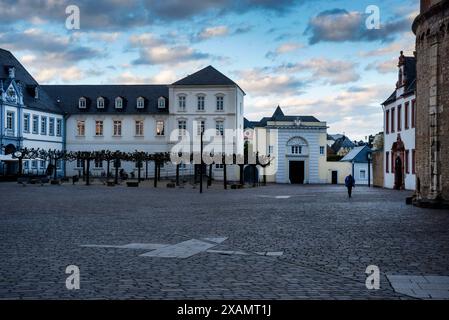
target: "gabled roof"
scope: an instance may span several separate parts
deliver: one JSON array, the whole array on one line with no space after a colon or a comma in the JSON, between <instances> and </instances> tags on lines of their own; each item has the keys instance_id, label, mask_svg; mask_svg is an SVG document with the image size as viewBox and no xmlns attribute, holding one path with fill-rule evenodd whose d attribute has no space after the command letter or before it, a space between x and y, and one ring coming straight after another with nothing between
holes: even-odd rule
<instances>
[{"instance_id":1,"label":"gabled roof","mask_svg":"<svg viewBox=\"0 0 449 320\"><path fill-rule=\"evenodd\" d=\"M261 120L257 122L255 121L251 121L251 125L254 127L266 127L268 124L268 122L293 122L297 120L301 121L302 122L320 122L319 120L312 116L285 116L280 106L278 106L275 111L271 117L265 117L261 119Z\"/></svg>"},{"instance_id":2,"label":"gabled roof","mask_svg":"<svg viewBox=\"0 0 449 320\"><path fill-rule=\"evenodd\" d=\"M113 113L138 114L142 113L161 114L168 114L168 102L163 110L158 107L158 100L161 96L168 100L168 87L165 85L48 85L43 87L55 100L64 111L70 114L90 114ZM105 100L105 105L104 109L97 109L96 100L102 96ZM141 109L136 109L137 99L142 96L145 100L145 107ZM123 105L121 109L115 109L115 99L118 97L123 98ZM87 98L86 109L79 109L79 99L82 97Z\"/></svg>"},{"instance_id":3,"label":"gabled roof","mask_svg":"<svg viewBox=\"0 0 449 320\"><path fill-rule=\"evenodd\" d=\"M364 163L368 163L368 155L371 151L371 149L366 145L362 146L356 147L349 152L344 158L339 161L343 162L349 162Z\"/></svg>"},{"instance_id":4,"label":"gabled roof","mask_svg":"<svg viewBox=\"0 0 449 320\"><path fill-rule=\"evenodd\" d=\"M341 148L354 148L355 146L355 145L348 137L344 136L342 137L337 139L333 145L331 147L336 154Z\"/></svg>"},{"instance_id":5,"label":"gabled roof","mask_svg":"<svg viewBox=\"0 0 449 320\"><path fill-rule=\"evenodd\" d=\"M14 81L22 86L24 105L29 108L55 113L62 113L62 111L55 102L28 72L12 53L6 50L0 48L0 80L3 84L3 88L0 89L7 90L12 80L9 79L8 68L13 66L15 69L15 76ZM38 86L39 98L35 100L35 93L34 89Z\"/></svg>"},{"instance_id":6,"label":"gabled roof","mask_svg":"<svg viewBox=\"0 0 449 320\"><path fill-rule=\"evenodd\" d=\"M403 94L402 93L401 98L415 93L416 85L416 57L408 57L402 56L404 63L404 70L406 77L406 82ZM397 88L388 98L387 100L382 103L382 105L388 105L392 103L397 100Z\"/></svg>"},{"instance_id":7,"label":"gabled roof","mask_svg":"<svg viewBox=\"0 0 449 320\"><path fill-rule=\"evenodd\" d=\"M179 86L189 86L193 85L194 86L198 85L217 86L237 86L243 91L235 82L220 72L212 66L207 67L202 69L184 78L173 83L172 85Z\"/></svg>"}]
</instances>

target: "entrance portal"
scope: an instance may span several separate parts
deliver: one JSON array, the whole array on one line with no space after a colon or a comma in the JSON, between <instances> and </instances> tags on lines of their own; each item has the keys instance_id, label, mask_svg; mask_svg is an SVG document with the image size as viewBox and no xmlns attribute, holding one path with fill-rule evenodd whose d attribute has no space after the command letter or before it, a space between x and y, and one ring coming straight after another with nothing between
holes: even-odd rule
<instances>
[{"instance_id":1,"label":"entrance portal","mask_svg":"<svg viewBox=\"0 0 449 320\"><path fill-rule=\"evenodd\" d=\"M289 174L290 182L293 184L304 184L305 174L305 162L303 161L290 161L289 164Z\"/></svg>"}]
</instances>

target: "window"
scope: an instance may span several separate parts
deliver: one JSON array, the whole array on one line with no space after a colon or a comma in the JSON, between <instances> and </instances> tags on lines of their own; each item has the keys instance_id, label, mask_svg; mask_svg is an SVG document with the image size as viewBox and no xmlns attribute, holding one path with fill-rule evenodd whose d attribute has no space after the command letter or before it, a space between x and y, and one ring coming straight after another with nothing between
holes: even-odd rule
<instances>
[{"instance_id":1,"label":"window","mask_svg":"<svg viewBox=\"0 0 449 320\"><path fill-rule=\"evenodd\" d=\"M55 120L54 118L50 118L49 121L49 134L50 136L54 136L55 134Z\"/></svg>"},{"instance_id":2,"label":"window","mask_svg":"<svg viewBox=\"0 0 449 320\"><path fill-rule=\"evenodd\" d=\"M145 102L144 98L140 97L137 100L137 108L139 109L143 109L145 106Z\"/></svg>"},{"instance_id":3,"label":"window","mask_svg":"<svg viewBox=\"0 0 449 320\"><path fill-rule=\"evenodd\" d=\"M197 97L197 110L200 111L204 111L205 109L205 96L201 96L203 95Z\"/></svg>"},{"instance_id":4,"label":"window","mask_svg":"<svg viewBox=\"0 0 449 320\"><path fill-rule=\"evenodd\" d=\"M24 134L25 133L29 133L30 131L30 114L24 114L23 127Z\"/></svg>"},{"instance_id":5,"label":"window","mask_svg":"<svg viewBox=\"0 0 449 320\"><path fill-rule=\"evenodd\" d=\"M224 136L224 121L216 121L216 134L220 136Z\"/></svg>"},{"instance_id":6,"label":"window","mask_svg":"<svg viewBox=\"0 0 449 320\"><path fill-rule=\"evenodd\" d=\"M414 148L412 151L412 174L416 174L416 153Z\"/></svg>"},{"instance_id":7,"label":"window","mask_svg":"<svg viewBox=\"0 0 449 320\"><path fill-rule=\"evenodd\" d=\"M360 174L359 176L361 180L365 180L366 178L366 170L360 170Z\"/></svg>"},{"instance_id":8,"label":"window","mask_svg":"<svg viewBox=\"0 0 449 320\"><path fill-rule=\"evenodd\" d=\"M138 136L144 136L144 121L140 120L136 120L135 123L135 135Z\"/></svg>"},{"instance_id":9,"label":"window","mask_svg":"<svg viewBox=\"0 0 449 320\"><path fill-rule=\"evenodd\" d=\"M186 96L179 96L178 99L178 103L179 111L183 112L186 111Z\"/></svg>"},{"instance_id":10,"label":"window","mask_svg":"<svg viewBox=\"0 0 449 320\"><path fill-rule=\"evenodd\" d=\"M33 134L38 134L39 130L39 116L35 115L33 115Z\"/></svg>"},{"instance_id":11,"label":"window","mask_svg":"<svg viewBox=\"0 0 449 320\"><path fill-rule=\"evenodd\" d=\"M95 135L98 136L103 136L103 121L96 121L96 128Z\"/></svg>"},{"instance_id":12,"label":"window","mask_svg":"<svg viewBox=\"0 0 449 320\"><path fill-rule=\"evenodd\" d=\"M219 111L223 111L224 109L224 97L222 96L217 96L216 99L216 110Z\"/></svg>"},{"instance_id":13,"label":"window","mask_svg":"<svg viewBox=\"0 0 449 320\"><path fill-rule=\"evenodd\" d=\"M410 173L409 162L409 150L406 150L405 153L405 170L408 175Z\"/></svg>"},{"instance_id":14,"label":"window","mask_svg":"<svg viewBox=\"0 0 449 320\"><path fill-rule=\"evenodd\" d=\"M165 99L164 97L160 97L158 100L158 108L160 109L164 109L165 107Z\"/></svg>"},{"instance_id":15,"label":"window","mask_svg":"<svg viewBox=\"0 0 449 320\"><path fill-rule=\"evenodd\" d=\"M98 169L103 168L103 161L101 160L96 159L94 162L95 169L96 168Z\"/></svg>"},{"instance_id":16,"label":"window","mask_svg":"<svg viewBox=\"0 0 449 320\"><path fill-rule=\"evenodd\" d=\"M46 161L44 160L40 160L40 167L41 169L45 169L46 167Z\"/></svg>"},{"instance_id":17,"label":"window","mask_svg":"<svg viewBox=\"0 0 449 320\"><path fill-rule=\"evenodd\" d=\"M301 154L302 152L302 146L296 145L295 146L291 146L291 154Z\"/></svg>"},{"instance_id":18,"label":"window","mask_svg":"<svg viewBox=\"0 0 449 320\"><path fill-rule=\"evenodd\" d=\"M320 154L323 155L325 154L325 147L324 146L320 146Z\"/></svg>"},{"instance_id":19,"label":"window","mask_svg":"<svg viewBox=\"0 0 449 320\"><path fill-rule=\"evenodd\" d=\"M389 165L390 161L389 159L390 153L388 152L386 152L386 158L385 156L386 160L385 158L386 162L385 165L386 169L386 173L389 173Z\"/></svg>"},{"instance_id":20,"label":"window","mask_svg":"<svg viewBox=\"0 0 449 320\"><path fill-rule=\"evenodd\" d=\"M122 109L123 107L123 99L121 97L117 97L115 100L115 108L118 109Z\"/></svg>"},{"instance_id":21,"label":"window","mask_svg":"<svg viewBox=\"0 0 449 320\"><path fill-rule=\"evenodd\" d=\"M390 116L390 112L388 109L386 112L386 122L385 120L386 126L386 134L389 134L390 132L390 119L389 114Z\"/></svg>"},{"instance_id":22,"label":"window","mask_svg":"<svg viewBox=\"0 0 449 320\"><path fill-rule=\"evenodd\" d=\"M224 164L216 164L215 167L217 169L223 169L224 168Z\"/></svg>"},{"instance_id":23,"label":"window","mask_svg":"<svg viewBox=\"0 0 449 320\"><path fill-rule=\"evenodd\" d=\"M25 170L28 170L29 168L29 161L25 161L27 160L23 161L23 165Z\"/></svg>"},{"instance_id":24,"label":"window","mask_svg":"<svg viewBox=\"0 0 449 320\"><path fill-rule=\"evenodd\" d=\"M165 135L164 122L165 121L157 121L156 124L156 135L159 136L163 136Z\"/></svg>"},{"instance_id":25,"label":"window","mask_svg":"<svg viewBox=\"0 0 449 320\"><path fill-rule=\"evenodd\" d=\"M100 109L104 109L105 105L105 101L103 97L99 97L97 100L97 108Z\"/></svg>"},{"instance_id":26,"label":"window","mask_svg":"<svg viewBox=\"0 0 449 320\"><path fill-rule=\"evenodd\" d=\"M412 113L411 118L411 127L414 128L415 128L416 124L416 100L412 100L412 105L411 110L412 108L411 113Z\"/></svg>"},{"instance_id":27,"label":"window","mask_svg":"<svg viewBox=\"0 0 449 320\"><path fill-rule=\"evenodd\" d=\"M60 159L56 161L56 169L59 170L62 168L62 160Z\"/></svg>"},{"instance_id":28,"label":"window","mask_svg":"<svg viewBox=\"0 0 449 320\"><path fill-rule=\"evenodd\" d=\"M83 168L83 160L79 159L77 159L76 162L76 167L79 168Z\"/></svg>"},{"instance_id":29,"label":"window","mask_svg":"<svg viewBox=\"0 0 449 320\"><path fill-rule=\"evenodd\" d=\"M178 123L179 136L185 136L186 134L187 124L186 120L179 120Z\"/></svg>"},{"instance_id":30,"label":"window","mask_svg":"<svg viewBox=\"0 0 449 320\"><path fill-rule=\"evenodd\" d=\"M59 137L63 136L62 135L62 119L57 119L56 124L56 135Z\"/></svg>"},{"instance_id":31,"label":"window","mask_svg":"<svg viewBox=\"0 0 449 320\"><path fill-rule=\"evenodd\" d=\"M114 121L113 122L113 136L114 136L118 137L122 135L122 121L116 120Z\"/></svg>"},{"instance_id":32,"label":"window","mask_svg":"<svg viewBox=\"0 0 449 320\"><path fill-rule=\"evenodd\" d=\"M392 108L391 111L391 133L394 133L395 131L395 108Z\"/></svg>"},{"instance_id":33,"label":"window","mask_svg":"<svg viewBox=\"0 0 449 320\"><path fill-rule=\"evenodd\" d=\"M87 105L86 100L86 98L82 97L79 100L79 109L85 109Z\"/></svg>"},{"instance_id":34,"label":"window","mask_svg":"<svg viewBox=\"0 0 449 320\"><path fill-rule=\"evenodd\" d=\"M77 136L85 136L85 121L77 121Z\"/></svg>"},{"instance_id":35,"label":"window","mask_svg":"<svg viewBox=\"0 0 449 320\"><path fill-rule=\"evenodd\" d=\"M32 160L31 163L31 168L33 169L37 169L38 164L37 160Z\"/></svg>"},{"instance_id":36,"label":"window","mask_svg":"<svg viewBox=\"0 0 449 320\"><path fill-rule=\"evenodd\" d=\"M402 107L400 104L397 108L397 130L399 133L402 129Z\"/></svg>"},{"instance_id":37,"label":"window","mask_svg":"<svg viewBox=\"0 0 449 320\"><path fill-rule=\"evenodd\" d=\"M269 146L268 151L269 155L273 154L274 152L274 146Z\"/></svg>"},{"instance_id":38,"label":"window","mask_svg":"<svg viewBox=\"0 0 449 320\"><path fill-rule=\"evenodd\" d=\"M409 106L409 102L406 102L405 105L405 113L404 117L405 125L404 124L405 130L408 130L410 126L409 125L409 117L410 119L409 114L410 110Z\"/></svg>"},{"instance_id":39,"label":"window","mask_svg":"<svg viewBox=\"0 0 449 320\"><path fill-rule=\"evenodd\" d=\"M47 135L47 117L42 116L41 119L41 135Z\"/></svg>"},{"instance_id":40,"label":"window","mask_svg":"<svg viewBox=\"0 0 449 320\"><path fill-rule=\"evenodd\" d=\"M201 120L197 122L197 135L201 135L201 133L204 133L205 129L205 121L203 120Z\"/></svg>"},{"instance_id":41,"label":"window","mask_svg":"<svg viewBox=\"0 0 449 320\"><path fill-rule=\"evenodd\" d=\"M10 111L7 112L6 125L6 129L8 134L14 134L14 127L15 113Z\"/></svg>"}]
</instances>

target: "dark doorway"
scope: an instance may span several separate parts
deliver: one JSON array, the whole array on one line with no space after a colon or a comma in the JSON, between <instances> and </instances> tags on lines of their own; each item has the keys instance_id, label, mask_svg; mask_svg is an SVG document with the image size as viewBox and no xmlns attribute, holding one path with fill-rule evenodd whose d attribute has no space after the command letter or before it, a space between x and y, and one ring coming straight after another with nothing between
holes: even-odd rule
<instances>
[{"instance_id":1,"label":"dark doorway","mask_svg":"<svg viewBox=\"0 0 449 320\"><path fill-rule=\"evenodd\" d=\"M395 189L399 190L402 188L403 184L403 170L402 161L400 157L398 156L395 161Z\"/></svg>"},{"instance_id":2,"label":"dark doorway","mask_svg":"<svg viewBox=\"0 0 449 320\"><path fill-rule=\"evenodd\" d=\"M3 173L7 176L15 176L18 172L18 164L14 161L8 161L6 162L5 163L5 173ZM5 155L11 155L15 153L17 149L16 148L13 144L10 144L5 147Z\"/></svg>"},{"instance_id":3,"label":"dark doorway","mask_svg":"<svg viewBox=\"0 0 449 320\"><path fill-rule=\"evenodd\" d=\"M290 182L293 184L304 184L305 172L305 165L304 161L290 161L289 164L289 174Z\"/></svg>"},{"instance_id":4,"label":"dark doorway","mask_svg":"<svg viewBox=\"0 0 449 320\"><path fill-rule=\"evenodd\" d=\"M334 185L338 184L338 171L332 171L332 184Z\"/></svg>"},{"instance_id":5,"label":"dark doorway","mask_svg":"<svg viewBox=\"0 0 449 320\"><path fill-rule=\"evenodd\" d=\"M247 184L257 184L259 181L259 173L257 167L252 165L249 165L244 168L244 183Z\"/></svg>"}]
</instances>

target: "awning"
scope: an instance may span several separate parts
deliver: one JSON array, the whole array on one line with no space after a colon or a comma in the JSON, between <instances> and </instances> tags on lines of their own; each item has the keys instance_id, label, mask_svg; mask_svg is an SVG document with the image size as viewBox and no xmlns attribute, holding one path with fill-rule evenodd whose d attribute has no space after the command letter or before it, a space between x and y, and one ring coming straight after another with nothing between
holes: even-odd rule
<instances>
[{"instance_id":1,"label":"awning","mask_svg":"<svg viewBox=\"0 0 449 320\"><path fill-rule=\"evenodd\" d=\"M17 162L20 160L13 158L11 154L8 155L0 155L0 161L9 162Z\"/></svg>"}]
</instances>

